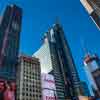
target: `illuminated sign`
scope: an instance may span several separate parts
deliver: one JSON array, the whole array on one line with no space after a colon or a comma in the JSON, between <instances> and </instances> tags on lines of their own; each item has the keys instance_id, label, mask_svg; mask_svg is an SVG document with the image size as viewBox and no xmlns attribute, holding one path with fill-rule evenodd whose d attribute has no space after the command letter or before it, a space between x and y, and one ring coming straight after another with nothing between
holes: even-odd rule
<instances>
[{"instance_id":1,"label":"illuminated sign","mask_svg":"<svg viewBox=\"0 0 100 100\"><path fill-rule=\"evenodd\" d=\"M42 78L41 76L42 82L42 94L43 98L42 96L43 100L57 100L56 91L55 83L53 75L47 74L42 74Z\"/></svg>"},{"instance_id":2,"label":"illuminated sign","mask_svg":"<svg viewBox=\"0 0 100 100\"><path fill-rule=\"evenodd\" d=\"M53 75L47 74L42 74L42 88L48 88L46 89L56 90L55 83Z\"/></svg>"},{"instance_id":3,"label":"illuminated sign","mask_svg":"<svg viewBox=\"0 0 100 100\"><path fill-rule=\"evenodd\" d=\"M55 91L44 89L42 93L43 93L43 100L57 100L56 94Z\"/></svg>"}]
</instances>

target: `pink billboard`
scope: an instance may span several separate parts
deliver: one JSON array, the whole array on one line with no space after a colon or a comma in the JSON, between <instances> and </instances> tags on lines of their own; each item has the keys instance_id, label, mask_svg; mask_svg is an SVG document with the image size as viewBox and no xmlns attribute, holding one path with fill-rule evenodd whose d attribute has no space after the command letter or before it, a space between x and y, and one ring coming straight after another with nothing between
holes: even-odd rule
<instances>
[{"instance_id":1,"label":"pink billboard","mask_svg":"<svg viewBox=\"0 0 100 100\"><path fill-rule=\"evenodd\" d=\"M46 88L52 90L56 90L54 78L54 76L50 74L42 74L42 88Z\"/></svg>"},{"instance_id":2,"label":"pink billboard","mask_svg":"<svg viewBox=\"0 0 100 100\"><path fill-rule=\"evenodd\" d=\"M43 100L57 100L56 89L54 78L54 76L50 74L42 74L42 79L41 77L42 81L42 96Z\"/></svg>"},{"instance_id":3,"label":"pink billboard","mask_svg":"<svg viewBox=\"0 0 100 100\"><path fill-rule=\"evenodd\" d=\"M45 89L42 91L43 99L44 100L57 100L56 93L56 91Z\"/></svg>"},{"instance_id":4,"label":"pink billboard","mask_svg":"<svg viewBox=\"0 0 100 100\"><path fill-rule=\"evenodd\" d=\"M16 86L15 82L10 82L2 80L0 80L0 100L15 100L15 96Z\"/></svg>"}]
</instances>

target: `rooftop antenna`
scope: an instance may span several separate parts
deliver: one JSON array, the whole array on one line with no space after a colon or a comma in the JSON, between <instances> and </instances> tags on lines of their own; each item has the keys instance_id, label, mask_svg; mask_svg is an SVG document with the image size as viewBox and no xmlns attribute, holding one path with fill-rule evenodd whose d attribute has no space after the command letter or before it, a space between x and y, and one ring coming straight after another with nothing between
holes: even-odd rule
<instances>
[{"instance_id":1,"label":"rooftop antenna","mask_svg":"<svg viewBox=\"0 0 100 100\"><path fill-rule=\"evenodd\" d=\"M60 25L60 21L58 16L56 16L55 20L55 24L54 22L53 26L58 25Z\"/></svg>"},{"instance_id":2,"label":"rooftop antenna","mask_svg":"<svg viewBox=\"0 0 100 100\"><path fill-rule=\"evenodd\" d=\"M86 43L82 37L81 36L81 40L80 38L82 48L85 54L85 56L89 55L89 52L87 48L86 47Z\"/></svg>"},{"instance_id":3,"label":"rooftop antenna","mask_svg":"<svg viewBox=\"0 0 100 100\"><path fill-rule=\"evenodd\" d=\"M56 24L60 24L60 21L58 16L56 16L55 23Z\"/></svg>"},{"instance_id":4,"label":"rooftop antenna","mask_svg":"<svg viewBox=\"0 0 100 100\"><path fill-rule=\"evenodd\" d=\"M61 28L62 26L60 22L60 20L58 16L56 16L55 20L55 24L52 26L57 26Z\"/></svg>"}]
</instances>

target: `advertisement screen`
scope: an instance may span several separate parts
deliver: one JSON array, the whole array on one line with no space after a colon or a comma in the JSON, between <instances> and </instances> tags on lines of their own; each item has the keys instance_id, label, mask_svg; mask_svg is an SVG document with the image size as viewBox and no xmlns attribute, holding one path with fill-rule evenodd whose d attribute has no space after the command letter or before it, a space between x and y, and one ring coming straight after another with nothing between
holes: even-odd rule
<instances>
[{"instance_id":1,"label":"advertisement screen","mask_svg":"<svg viewBox=\"0 0 100 100\"><path fill-rule=\"evenodd\" d=\"M8 81L0 80L0 100L15 100L15 96L16 86L15 82Z\"/></svg>"},{"instance_id":2,"label":"advertisement screen","mask_svg":"<svg viewBox=\"0 0 100 100\"><path fill-rule=\"evenodd\" d=\"M57 100L56 92L56 88L54 78L54 76L50 74L42 74L42 79L41 77L42 81L42 92L43 100Z\"/></svg>"},{"instance_id":3,"label":"advertisement screen","mask_svg":"<svg viewBox=\"0 0 100 100\"><path fill-rule=\"evenodd\" d=\"M57 100L56 94L55 91L44 89L43 92L43 100Z\"/></svg>"},{"instance_id":4,"label":"advertisement screen","mask_svg":"<svg viewBox=\"0 0 100 100\"><path fill-rule=\"evenodd\" d=\"M42 88L48 88L46 89L56 90L55 83L53 75L49 74L42 74Z\"/></svg>"}]
</instances>

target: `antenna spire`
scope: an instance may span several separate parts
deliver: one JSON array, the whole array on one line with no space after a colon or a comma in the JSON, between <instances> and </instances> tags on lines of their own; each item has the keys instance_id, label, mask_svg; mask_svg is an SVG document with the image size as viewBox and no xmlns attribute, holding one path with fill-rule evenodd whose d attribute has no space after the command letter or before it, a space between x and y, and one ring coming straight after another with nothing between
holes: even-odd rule
<instances>
[{"instance_id":1,"label":"antenna spire","mask_svg":"<svg viewBox=\"0 0 100 100\"><path fill-rule=\"evenodd\" d=\"M55 23L55 24L59 24L60 26L60 20L58 16L56 16Z\"/></svg>"},{"instance_id":2,"label":"antenna spire","mask_svg":"<svg viewBox=\"0 0 100 100\"><path fill-rule=\"evenodd\" d=\"M56 23L53 24L53 28L54 26L61 27L60 21L58 16L57 15L54 22Z\"/></svg>"},{"instance_id":3,"label":"antenna spire","mask_svg":"<svg viewBox=\"0 0 100 100\"><path fill-rule=\"evenodd\" d=\"M86 43L82 37L81 40L81 45L83 50L86 56L87 55L89 54L89 52L86 47L86 44L84 43Z\"/></svg>"}]
</instances>

